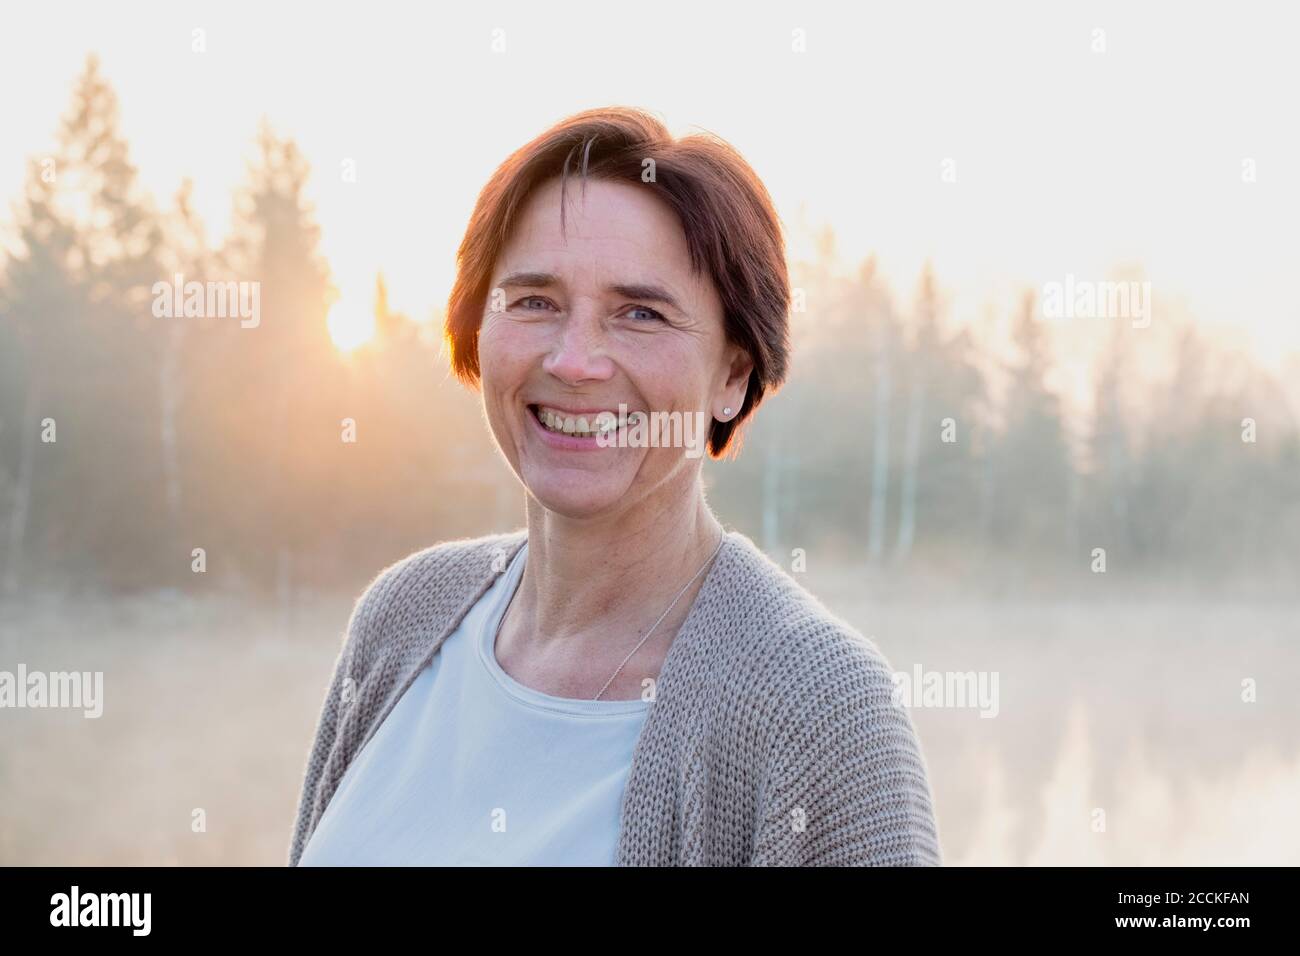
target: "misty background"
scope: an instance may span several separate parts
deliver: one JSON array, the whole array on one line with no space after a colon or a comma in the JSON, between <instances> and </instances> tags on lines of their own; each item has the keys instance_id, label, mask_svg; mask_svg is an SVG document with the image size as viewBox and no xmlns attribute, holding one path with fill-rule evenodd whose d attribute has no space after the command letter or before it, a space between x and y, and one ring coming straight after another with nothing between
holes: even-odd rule
<instances>
[{"instance_id":1,"label":"misty background","mask_svg":"<svg viewBox=\"0 0 1300 956\"><path fill-rule=\"evenodd\" d=\"M192 205L192 183L161 199L141 184L110 82L92 56L73 83L53 151L32 153L21 195L13 197L0 281L0 669L104 671L105 716L53 711L0 711L0 863L283 863L309 741L352 600L384 565L440 540L519 527L524 495L496 451L475 396L449 377L439 315L408 315L390 306L382 272L372 277L369 335L356 343L330 322L339 297L312 202L313 166L291 138L264 121L230 149L248 158L227 234L212 236ZM1300 863L1294 809L1300 796L1300 650L1300 396L1294 376L1273 370L1157 284L1150 328L1115 318L1052 320L1042 316L1041 289L1025 285L1009 310L954 302L943 275L928 267L903 281L883 275L875 257L845 257L832 226L818 226L791 274L804 306L792 316L793 376L747 425L737 459L704 464L709 500L724 524L742 531L883 650L895 669L998 671L1001 702L994 720L967 709L914 709L933 784L947 863ZM154 317L152 285L179 274L191 281L259 281L261 322L254 330L234 318ZM1124 264L1100 279L1143 281L1141 266ZM193 808L205 808L207 832L191 831ZM1258 699L1243 701L1243 680L1257 682ZM1107 830L1093 829L1094 809L1106 809Z\"/></svg>"}]
</instances>

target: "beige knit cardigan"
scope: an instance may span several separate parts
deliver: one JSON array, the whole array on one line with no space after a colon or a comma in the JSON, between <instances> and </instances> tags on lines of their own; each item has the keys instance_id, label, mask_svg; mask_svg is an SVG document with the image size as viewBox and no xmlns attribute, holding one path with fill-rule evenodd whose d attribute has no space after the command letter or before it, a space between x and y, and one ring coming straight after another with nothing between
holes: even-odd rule
<instances>
[{"instance_id":1,"label":"beige knit cardigan","mask_svg":"<svg viewBox=\"0 0 1300 956\"><path fill-rule=\"evenodd\" d=\"M895 701L892 671L876 646L834 615L741 533L730 530L666 656L654 688L654 699L634 750L622 801L617 859L618 865L939 865L941 858L926 765L908 712ZM289 855L289 865L295 867L346 769L418 675L527 539L525 529L509 533L449 542L412 554L379 574L356 603L329 685L308 759Z\"/></svg>"}]
</instances>

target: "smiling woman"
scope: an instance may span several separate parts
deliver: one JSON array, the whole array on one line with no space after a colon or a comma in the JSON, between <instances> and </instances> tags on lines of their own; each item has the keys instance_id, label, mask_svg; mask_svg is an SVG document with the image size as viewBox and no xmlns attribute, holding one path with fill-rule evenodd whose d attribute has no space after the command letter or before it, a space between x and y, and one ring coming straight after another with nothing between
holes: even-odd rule
<instances>
[{"instance_id":1,"label":"smiling woman","mask_svg":"<svg viewBox=\"0 0 1300 956\"><path fill-rule=\"evenodd\" d=\"M934 864L940 859L927 771L909 716L895 701L892 671L876 647L831 613L740 533L723 529L704 499L700 458L672 442L627 441L636 424L656 416L704 417L710 455L736 454L740 426L787 374L789 290L781 229L764 186L736 151L711 135L674 140L657 120L637 110L614 108L578 113L508 157L481 193L461 248L445 327L455 373L480 389L487 425L526 496L526 529L436 545L383 571L358 603L327 695L306 771L290 864Z\"/></svg>"}]
</instances>

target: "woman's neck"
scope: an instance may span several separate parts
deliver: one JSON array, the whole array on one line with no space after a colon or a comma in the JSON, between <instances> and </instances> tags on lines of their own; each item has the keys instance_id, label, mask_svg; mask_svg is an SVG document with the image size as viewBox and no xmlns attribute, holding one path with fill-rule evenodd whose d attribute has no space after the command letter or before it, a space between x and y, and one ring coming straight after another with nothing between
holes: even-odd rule
<instances>
[{"instance_id":1,"label":"woman's neck","mask_svg":"<svg viewBox=\"0 0 1300 956\"><path fill-rule=\"evenodd\" d=\"M725 531L709 509L698 481L690 494L674 494L676 506L653 502L608 520L571 519L549 512L531 498L528 503L528 552L524 573L509 616L515 620L515 640L538 647L570 639L595 646L605 634L618 635L624 655L636 644L627 637L644 635L698 570L710 559ZM686 614L706 575L702 574L688 587L656 632L672 633Z\"/></svg>"}]
</instances>

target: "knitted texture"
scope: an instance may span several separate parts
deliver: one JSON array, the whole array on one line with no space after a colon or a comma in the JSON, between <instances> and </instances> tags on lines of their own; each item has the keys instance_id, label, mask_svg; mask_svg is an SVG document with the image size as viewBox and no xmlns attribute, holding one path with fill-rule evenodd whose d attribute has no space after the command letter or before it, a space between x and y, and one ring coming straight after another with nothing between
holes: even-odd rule
<instances>
[{"instance_id":1,"label":"knitted texture","mask_svg":"<svg viewBox=\"0 0 1300 956\"><path fill-rule=\"evenodd\" d=\"M925 762L908 711L894 701L892 671L877 647L836 616L739 532L730 530L654 682L654 700L634 750L621 806L618 865L940 865L941 857ZM381 572L357 601L328 688L307 762L288 863L295 866L348 766L439 648L527 540L526 530L448 542L413 554Z\"/></svg>"}]
</instances>

